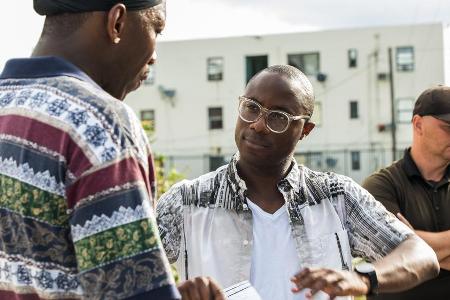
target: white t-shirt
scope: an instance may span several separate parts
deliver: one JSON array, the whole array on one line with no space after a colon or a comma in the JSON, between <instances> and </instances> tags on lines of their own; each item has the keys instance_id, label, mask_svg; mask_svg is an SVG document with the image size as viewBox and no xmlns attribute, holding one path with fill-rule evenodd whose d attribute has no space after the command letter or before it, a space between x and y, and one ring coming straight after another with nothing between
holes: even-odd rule
<instances>
[{"instance_id":1,"label":"white t-shirt","mask_svg":"<svg viewBox=\"0 0 450 300\"><path fill-rule=\"evenodd\" d=\"M286 204L273 214L267 213L254 203L247 199L248 204L253 214L253 248L252 252L250 281L261 296L263 300L301 300L305 299L304 292L296 294L292 293L291 289L295 285L289 280L292 276L300 271L299 257L297 253L286 208Z\"/></svg>"}]
</instances>

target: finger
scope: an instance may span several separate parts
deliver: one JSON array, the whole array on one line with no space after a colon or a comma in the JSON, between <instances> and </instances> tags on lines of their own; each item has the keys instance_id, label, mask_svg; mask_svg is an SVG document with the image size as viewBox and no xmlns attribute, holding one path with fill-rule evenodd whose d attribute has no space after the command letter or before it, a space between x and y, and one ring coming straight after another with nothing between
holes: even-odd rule
<instances>
[{"instance_id":1,"label":"finger","mask_svg":"<svg viewBox=\"0 0 450 300\"><path fill-rule=\"evenodd\" d=\"M304 285L302 284L305 277L309 276L309 274L314 270L310 268L305 268L299 272L292 277L291 278L290 280L296 285L295 287L291 289L292 292L297 293L303 289L304 287Z\"/></svg>"},{"instance_id":2,"label":"finger","mask_svg":"<svg viewBox=\"0 0 450 300\"><path fill-rule=\"evenodd\" d=\"M312 300L313 296L320 290L314 289L310 289L312 290L309 290L307 294L309 298L310 297Z\"/></svg>"},{"instance_id":3,"label":"finger","mask_svg":"<svg viewBox=\"0 0 450 300\"><path fill-rule=\"evenodd\" d=\"M332 288L327 291L326 291L329 295L334 297L348 295L349 293L349 286L344 279L342 279L337 282L336 282Z\"/></svg>"},{"instance_id":4,"label":"finger","mask_svg":"<svg viewBox=\"0 0 450 300\"><path fill-rule=\"evenodd\" d=\"M302 278L311 272L311 269L309 268L305 268L299 272L292 277L291 280L292 281L298 281L302 280Z\"/></svg>"},{"instance_id":5,"label":"finger","mask_svg":"<svg viewBox=\"0 0 450 300\"><path fill-rule=\"evenodd\" d=\"M189 297L193 300L195 300L200 299L198 300L202 300L204 299L200 298L200 295L196 287L195 286L189 289ZM205 300L210 300L206 298Z\"/></svg>"},{"instance_id":6,"label":"finger","mask_svg":"<svg viewBox=\"0 0 450 300\"><path fill-rule=\"evenodd\" d=\"M400 213L395 214L397 215L397 218L403 222L407 221L406 220L404 216Z\"/></svg>"},{"instance_id":7,"label":"finger","mask_svg":"<svg viewBox=\"0 0 450 300\"><path fill-rule=\"evenodd\" d=\"M209 283L206 277L197 277L194 279L196 286L196 288L201 300L210 300Z\"/></svg>"},{"instance_id":8,"label":"finger","mask_svg":"<svg viewBox=\"0 0 450 300\"><path fill-rule=\"evenodd\" d=\"M184 288L181 286L178 288L182 298L182 300L194 300L189 296L189 292L187 288Z\"/></svg>"},{"instance_id":9,"label":"finger","mask_svg":"<svg viewBox=\"0 0 450 300\"><path fill-rule=\"evenodd\" d=\"M401 213L397 213L397 216L399 220L409 227L412 228L412 226L409 222Z\"/></svg>"},{"instance_id":10,"label":"finger","mask_svg":"<svg viewBox=\"0 0 450 300\"><path fill-rule=\"evenodd\" d=\"M190 300L195 300L200 299L200 296L198 292L195 284L193 280L188 280L182 285L186 288L184 288L186 297ZM184 300L184 298L182 299Z\"/></svg>"},{"instance_id":11,"label":"finger","mask_svg":"<svg viewBox=\"0 0 450 300\"><path fill-rule=\"evenodd\" d=\"M310 292L311 296L313 296L318 293L317 292L325 289L330 283L326 278L325 276L320 276L322 277L318 277L315 281L313 281L310 287L311 288Z\"/></svg>"},{"instance_id":12,"label":"finger","mask_svg":"<svg viewBox=\"0 0 450 300\"><path fill-rule=\"evenodd\" d=\"M343 275L339 271L326 269L322 269L322 270L315 272L311 277L312 282L308 283L306 278L303 283L303 286L311 289L309 293L313 296L320 291L322 291L333 296L333 292L336 290L335 286L343 279Z\"/></svg>"},{"instance_id":13,"label":"finger","mask_svg":"<svg viewBox=\"0 0 450 300\"><path fill-rule=\"evenodd\" d=\"M189 297L186 286L186 284L187 283L183 282L177 286L178 289L181 295L182 299L183 300L190 300Z\"/></svg>"},{"instance_id":14,"label":"finger","mask_svg":"<svg viewBox=\"0 0 450 300\"><path fill-rule=\"evenodd\" d=\"M302 288L300 287L307 288L316 289L320 288L323 284L323 279L325 276L328 270L324 269L318 269L312 271L307 274L307 276L304 276L301 281L297 284L298 288Z\"/></svg>"},{"instance_id":15,"label":"finger","mask_svg":"<svg viewBox=\"0 0 450 300\"><path fill-rule=\"evenodd\" d=\"M218 300L226 300L226 298L222 291L221 287L220 286L216 281L209 277L208 276L210 292L212 296L211 299Z\"/></svg>"}]
</instances>

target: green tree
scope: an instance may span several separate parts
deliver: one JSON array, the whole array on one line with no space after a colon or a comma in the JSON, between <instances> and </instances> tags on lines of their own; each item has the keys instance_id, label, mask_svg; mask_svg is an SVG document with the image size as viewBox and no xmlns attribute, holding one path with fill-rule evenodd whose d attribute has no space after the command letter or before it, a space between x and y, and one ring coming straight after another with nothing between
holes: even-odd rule
<instances>
[{"instance_id":1,"label":"green tree","mask_svg":"<svg viewBox=\"0 0 450 300\"><path fill-rule=\"evenodd\" d=\"M155 168L157 184L157 193L158 197L167 191L171 186L185 178L185 176L174 168L171 168L167 171L164 164L166 159L164 155L155 155L154 162L155 160Z\"/></svg>"}]
</instances>

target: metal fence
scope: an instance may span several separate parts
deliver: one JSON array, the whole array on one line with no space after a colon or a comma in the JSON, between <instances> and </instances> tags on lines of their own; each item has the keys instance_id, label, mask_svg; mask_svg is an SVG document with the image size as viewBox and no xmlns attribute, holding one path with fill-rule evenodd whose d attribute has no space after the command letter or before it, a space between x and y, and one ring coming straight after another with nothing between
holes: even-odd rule
<instances>
[{"instance_id":1,"label":"metal fence","mask_svg":"<svg viewBox=\"0 0 450 300\"><path fill-rule=\"evenodd\" d=\"M343 150L328 150L309 152L299 152L295 154L297 162L317 171L330 171L345 175L353 178L356 182L361 183L368 176L379 169L392 163L391 149L362 149L357 150L351 149L345 149ZM175 169L187 178L192 179L210 171L214 170L221 165L226 164L233 154L224 154L222 155L191 155L165 156L165 169ZM396 157L398 158L403 156L403 150L399 150Z\"/></svg>"}]
</instances>

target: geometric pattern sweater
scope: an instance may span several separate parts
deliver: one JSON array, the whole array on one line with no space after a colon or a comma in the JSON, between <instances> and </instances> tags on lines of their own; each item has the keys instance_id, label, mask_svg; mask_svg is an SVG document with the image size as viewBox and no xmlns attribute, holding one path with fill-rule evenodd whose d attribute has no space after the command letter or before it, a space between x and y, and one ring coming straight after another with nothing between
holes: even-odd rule
<instances>
[{"instance_id":1,"label":"geometric pattern sweater","mask_svg":"<svg viewBox=\"0 0 450 300\"><path fill-rule=\"evenodd\" d=\"M161 244L153 211L153 202L155 191L155 177L149 144L137 118L130 108L104 91L84 73L65 60L54 56L9 60L0 78L0 299L179 299L169 265Z\"/></svg>"}]
</instances>

